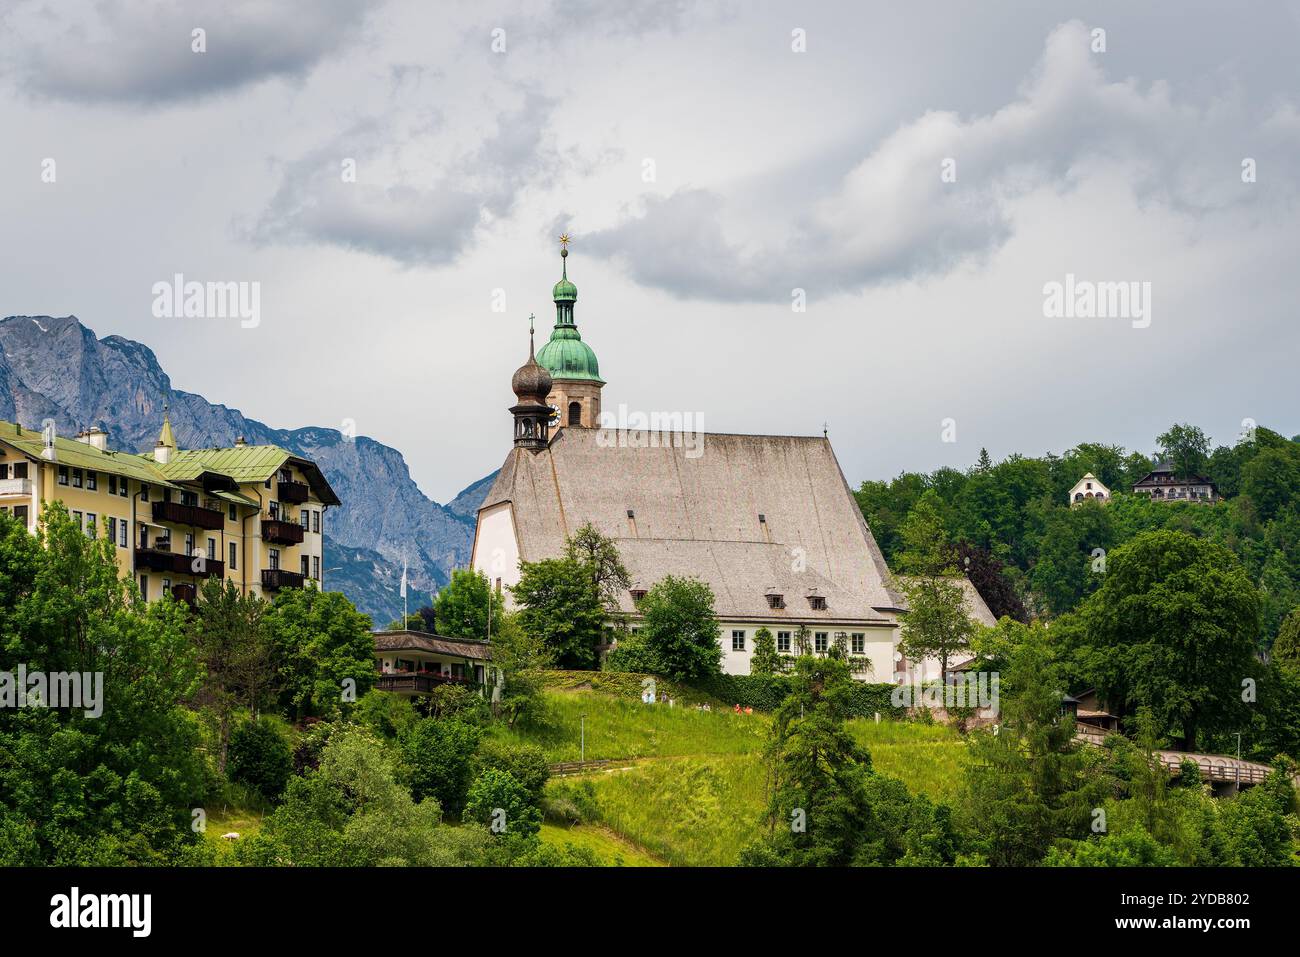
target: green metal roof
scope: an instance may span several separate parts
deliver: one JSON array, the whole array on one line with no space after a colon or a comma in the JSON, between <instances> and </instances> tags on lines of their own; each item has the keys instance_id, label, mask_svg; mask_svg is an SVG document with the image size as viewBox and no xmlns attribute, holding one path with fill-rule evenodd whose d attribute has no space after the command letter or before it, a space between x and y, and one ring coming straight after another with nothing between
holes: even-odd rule
<instances>
[{"instance_id":1,"label":"green metal roof","mask_svg":"<svg viewBox=\"0 0 1300 957\"><path fill-rule=\"evenodd\" d=\"M238 483L264 482L272 477L289 460L300 469L318 499L326 505L338 505L342 503L317 465L275 445L245 445L233 447L174 451L167 465L156 465L165 476L177 481L191 481L206 473L215 473L229 477Z\"/></svg>"},{"instance_id":2,"label":"green metal roof","mask_svg":"<svg viewBox=\"0 0 1300 957\"><path fill-rule=\"evenodd\" d=\"M143 456L117 451L102 451L77 440L56 436L54 442L57 460L54 464L122 476L164 487L176 488L152 461ZM40 459L45 446L44 438L41 432L23 428L13 423L0 421L0 440L13 446L33 458Z\"/></svg>"},{"instance_id":3,"label":"green metal roof","mask_svg":"<svg viewBox=\"0 0 1300 957\"><path fill-rule=\"evenodd\" d=\"M264 481L273 476L286 460L294 456L289 451L273 445L181 450L173 452L167 464L155 464L158 469L169 478L179 481L187 481L195 479L205 472L216 472L229 477L240 483Z\"/></svg>"},{"instance_id":4,"label":"green metal roof","mask_svg":"<svg viewBox=\"0 0 1300 957\"><path fill-rule=\"evenodd\" d=\"M237 504L251 507L256 509L260 509L260 503L253 499L240 493L236 492L220 490L215 490L211 494L218 498Z\"/></svg>"}]
</instances>

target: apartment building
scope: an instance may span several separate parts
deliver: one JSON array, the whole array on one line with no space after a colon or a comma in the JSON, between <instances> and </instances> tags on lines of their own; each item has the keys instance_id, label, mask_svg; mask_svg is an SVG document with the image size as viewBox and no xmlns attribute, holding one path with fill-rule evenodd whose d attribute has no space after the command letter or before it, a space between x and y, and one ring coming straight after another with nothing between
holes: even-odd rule
<instances>
[{"instance_id":1,"label":"apartment building","mask_svg":"<svg viewBox=\"0 0 1300 957\"><path fill-rule=\"evenodd\" d=\"M153 601L169 591L176 599L192 603L205 579L219 576L235 583L243 592L269 596L283 588L301 587L310 580L320 587L324 568L323 535L326 509L341 503L316 464L274 445L251 446L240 439L230 448L178 450L167 412L154 451L143 455L107 449L105 432L92 428L71 439L0 421L0 506L34 531L44 504L60 500L89 536L106 536L114 545L120 567L136 581L143 595Z\"/></svg>"}]
</instances>

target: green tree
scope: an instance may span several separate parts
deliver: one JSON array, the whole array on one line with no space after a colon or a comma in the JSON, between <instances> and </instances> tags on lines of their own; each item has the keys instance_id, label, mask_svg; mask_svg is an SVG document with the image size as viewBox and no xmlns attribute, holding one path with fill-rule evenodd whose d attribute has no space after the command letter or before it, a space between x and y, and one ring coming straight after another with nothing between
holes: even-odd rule
<instances>
[{"instance_id":1,"label":"green tree","mask_svg":"<svg viewBox=\"0 0 1300 957\"><path fill-rule=\"evenodd\" d=\"M264 718L244 722L235 729L230 744L230 780L250 786L267 801L276 802L283 793L292 770L292 755L287 741L269 720Z\"/></svg>"},{"instance_id":2,"label":"green tree","mask_svg":"<svg viewBox=\"0 0 1300 957\"><path fill-rule=\"evenodd\" d=\"M994 866L1032 866L1039 863L1057 838L1081 839L1088 834L1089 812L1099 801L1098 787L1087 776L1085 759L1074 739L1074 721L1062 708L1063 675L1044 628L1035 627L1022 630L1020 642L1009 649L1008 667L1000 677L999 698L1002 719L993 728L973 731L970 760L966 769L961 802L962 814L977 853Z\"/></svg>"},{"instance_id":3,"label":"green tree","mask_svg":"<svg viewBox=\"0 0 1300 957\"><path fill-rule=\"evenodd\" d=\"M565 556L585 568L591 580L593 588L607 612L614 612L618 610L620 594L630 588L630 577L613 540L601 534L591 522L587 522L567 538Z\"/></svg>"},{"instance_id":4,"label":"green tree","mask_svg":"<svg viewBox=\"0 0 1300 957\"><path fill-rule=\"evenodd\" d=\"M416 802L396 778L393 767L381 743L359 728L344 727L330 737L322 752L319 767L291 780L283 804L267 818L260 833L236 844L236 855L242 864L319 867L352 866L465 866L485 863L489 854L490 836L484 827L441 827L441 811L437 800L429 798Z\"/></svg>"},{"instance_id":5,"label":"green tree","mask_svg":"<svg viewBox=\"0 0 1300 957\"><path fill-rule=\"evenodd\" d=\"M488 826L496 833L507 836L529 838L535 836L540 829L542 815L533 794L507 770L489 766L483 770L470 787L465 807L465 818Z\"/></svg>"},{"instance_id":6,"label":"green tree","mask_svg":"<svg viewBox=\"0 0 1300 957\"><path fill-rule=\"evenodd\" d=\"M755 675L770 676L776 674L780 669L780 657L777 652L774 637L771 631L765 627L760 627L754 634L754 646L750 664L750 674Z\"/></svg>"},{"instance_id":7,"label":"green tree","mask_svg":"<svg viewBox=\"0 0 1300 957\"><path fill-rule=\"evenodd\" d=\"M936 866L954 862L957 845L948 810L909 794L900 782L873 772L870 755L844 725L852 710L854 686L847 663L835 651L825 656L802 655L794 662L790 693L775 713L764 754L768 800L764 817L765 835L745 848L739 862L751 866L871 866L897 864Z\"/></svg>"},{"instance_id":8,"label":"green tree","mask_svg":"<svg viewBox=\"0 0 1300 957\"><path fill-rule=\"evenodd\" d=\"M193 639L204 668L204 678L196 699L199 704L210 709L216 720L218 741L217 768L224 774L233 719L236 711L243 710L254 716L274 699L278 668L276 649L263 628L262 618L265 604L258 596L242 594L233 581L215 578L207 579L200 591L196 612L191 618Z\"/></svg>"},{"instance_id":9,"label":"green tree","mask_svg":"<svg viewBox=\"0 0 1300 957\"><path fill-rule=\"evenodd\" d=\"M491 603L491 619L494 624L502 612L502 596L491 587L484 572L468 569L455 569L452 573L449 583L437 593L434 605L434 614L437 624L437 632L445 637L486 640L489 632L489 603Z\"/></svg>"},{"instance_id":10,"label":"green tree","mask_svg":"<svg viewBox=\"0 0 1300 957\"><path fill-rule=\"evenodd\" d=\"M425 718L410 728L400 742L405 778L416 801L432 796L447 813L459 814L464 806L473 768L473 760L482 732L478 727L460 721Z\"/></svg>"},{"instance_id":11,"label":"green tree","mask_svg":"<svg viewBox=\"0 0 1300 957\"><path fill-rule=\"evenodd\" d=\"M1176 477L1184 480L1204 473L1208 464L1210 448L1209 439L1200 428L1185 424L1175 424L1166 432L1157 437L1157 441L1163 456L1172 465Z\"/></svg>"},{"instance_id":12,"label":"green tree","mask_svg":"<svg viewBox=\"0 0 1300 957\"><path fill-rule=\"evenodd\" d=\"M522 562L520 581L510 589L519 605L517 623L524 632L540 639L546 651L562 669L593 669L597 662L597 648L603 638L606 615L589 569L569 558Z\"/></svg>"},{"instance_id":13,"label":"green tree","mask_svg":"<svg viewBox=\"0 0 1300 957\"><path fill-rule=\"evenodd\" d=\"M35 538L7 515L0 515L0 643L6 668L25 665L29 672L90 674L89 684L83 683L83 708L0 708L0 812L0 854L8 863L113 866L165 863L194 840L189 809L201 805L204 782L197 721L177 703L190 698L199 686L200 666L186 630L186 610L168 598L145 606L130 580L119 577L114 544L105 537L90 538L58 502L43 509Z\"/></svg>"},{"instance_id":14,"label":"green tree","mask_svg":"<svg viewBox=\"0 0 1300 957\"><path fill-rule=\"evenodd\" d=\"M482 740L474 763L479 775L489 767L508 772L529 792L531 802L541 808L547 782L550 776L549 765L541 748L530 744L513 744L490 738Z\"/></svg>"},{"instance_id":15,"label":"green tree","mask_svg":"<svg viewBox=\"0 0 1300 957\"><path fill-rule=\"evenodd\" d=\"M1300 677L1300 605L1290 612L1281 625L1271 651L1273 659L1280 668L1287 670Z\"/></svg>"},{"instance_id":16,"label":"green tree","mask_svg":"<svg viewBox=\"0 0 1300 957\"><path fill-rule=\"evenodd\" d=\"M542 637L526 630L520 626L517 613L507 613L500 619L493 643L492 667L500 674L501 686L498 707L500 713L510 728L523 719L525 723L539 719L546 711L546 702L537 673L551 666L553 657Z\"/></svg>"},{"instance_id":17,"label":"green tree","mask_svg":"<svg viewBox=\"0 0 1300 957\"><path fill-rule=\"evenodd\" d=\"M937 575L950 571L952 566L951 544L942 515L942 502L938 494L932 489L926 491L918 500L903 522L900 534L902 547L895 561L895 566L900 573L910 575Z\"/></svg>"},{"instance_id":18,"label":"green tree","mask_svg":"<svg viewBox=\"0 0 1300 957\"><path fill-rule=\"evenodd\" d=\"M1162 728L1181 727L1185 748L1196 751L1200 733L1227 730L1243 717L1242 681L1251 675L1259 625L1259 596L1236 558L1223 546L1176 531L1145 532L1110 553L1103 585L1081 605L1076 621L1065 623L1062 633L1072 649L1076 668L1098 689L1104 699L1122 711L1139 706L1149 707Z\"/></svg>"},{"instance_id":19,"label":"green tree","mask_svg":"<svg viewBox=\"0 0 1300 957\"><path fill-rule=\"evenodd\" d=\"M1072 507L1052 509L1047 518L1045 530L1031 577L1033 588L1051 613L1059 615L1075 608L1084 597L1100 586L1106 565L1104 553L1112 547L1114 536L1109 508L1095 502L1084 502Z\"/></svg>"},{"instance_id":20,"label":"green tree","mask_svg":"<svg viewBox=\"0 0 1300 957\"><path fill-rule=\"evenodd\" d=\"M902 623L902 634L899 644L899 651L910 660L919 662L931 657L939 659L942 679L946 682L949 661L953 656L967 649L977 627L968 614L965 605L965 593L958 579L939 575L923 575L899 579L897 587L905 596L908 608L899 616Z\"/></svg>"},{"instance_id":21,"label":"green tree","mask_svg":"<svg viewBox=\"0 0 1300 957\"><path fill-rule=\"evenodd\" d=\"M275 647L280 666L281 701L297 715L334 714L346 700L355 701L373 686L376 674L374 641L369 617L359 612L341 592L320 592L311 585L306 588L281 590L262 617L267 636Z\"/></svg>"},{"instance_id":22,"label":"green tree","mask_svg":"<svg viewBox=\"0 0 1300 957\"><path fill-rule=\"evenodd\" d=\"M608 665L611 669L645 671L682 682L700 681L721 674L722 653L712 591L707 584L697 579L668 576L655 584L637 604L643 622L640 632L625 639L611 654Z\"/></svg>"},{"instance_id":23,"label":"green tree","mask_svg":"<svg viewBox=\"0 0 1300 957\"><path fill-rule=\"evenodd\" d=\"M1147 833L1139 829L1116 834L1106 834L1096 839L1074 842L1068 847L1053 847L1043 861L1045 866L1056 867L1171 867L1180 864L1176 856Z\"/></svg>"},{"instance_id":24,"label":"green tree","mask_svg":"<svg viewBox=\"0 0 1300 957\"><path fill-rule=\"evenodd\" d=\"M1271 520L1286 509L1300 502L1300 447L1290 443L1288 447L1264 449L1254 456L1241 470L1242 492L1250 498L1258 510L1259 517L1265 521Z\"/></svg>"}]
</instances>

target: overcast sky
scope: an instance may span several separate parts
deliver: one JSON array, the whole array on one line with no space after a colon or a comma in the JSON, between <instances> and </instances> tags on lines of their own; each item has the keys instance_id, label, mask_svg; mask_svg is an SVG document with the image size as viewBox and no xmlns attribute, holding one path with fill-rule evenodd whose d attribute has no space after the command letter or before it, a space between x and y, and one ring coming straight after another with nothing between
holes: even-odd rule
<instances>
[{"instance_id":1,"label":"overcast sky","mask_svg":"<svg viewBox=\"0 0 1300 957\"><path fill-rule=\"evenodd\" d=\"M432 4L427 2L41 2L0 4L0 314L74 314L99 334L134 337L153 348L174 384L282 428L344 425L401 449L423 490L441 502L501 464L511 441L509 376L526 356L529 312L549 332L560 231L569 230L579 329L601 359L606 408L697 413L710 431L817 435L825 423L849 481L974 462L982 445L996 458L1104 440L1147 451L1169 423L1190 420L1230 445L1246 417L1290 435L1299 432L1300 280L1300 6L1294 3L777 3L601 2ZM237 318L155 318L153 285L179 272L188 280L261 283L261 324L245 329ZM1044 317L1044 284L1082 281L1151 283L1150 320ZM943 419L955 419L956 442L943 442Z\"/></svg>"}]
</instances>

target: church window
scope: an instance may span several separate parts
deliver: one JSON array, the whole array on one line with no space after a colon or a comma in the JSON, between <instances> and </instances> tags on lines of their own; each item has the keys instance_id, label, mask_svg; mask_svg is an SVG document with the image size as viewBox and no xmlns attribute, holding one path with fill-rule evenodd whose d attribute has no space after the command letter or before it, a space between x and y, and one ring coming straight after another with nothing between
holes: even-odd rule
<instances>
[{"instance_id":1,"label":"church window","mask_svg":"<svg viewBox=\"0 0 1300 957\"><path fill-rule=\"evenodd\" d=\"M568 424L571 426L579 426L581 422L581 404L575 401L569 403L568 410Z\"/></svg>"},{"instance_id":2,"label":"church window","mask_svg":"<svg viewBox=\"0 0 1300 957\"><path fill-rule=\"evenodd\" d=\"M745 651L745 630L732 630L732 651Z\"/></svg>"}]
</instances>

